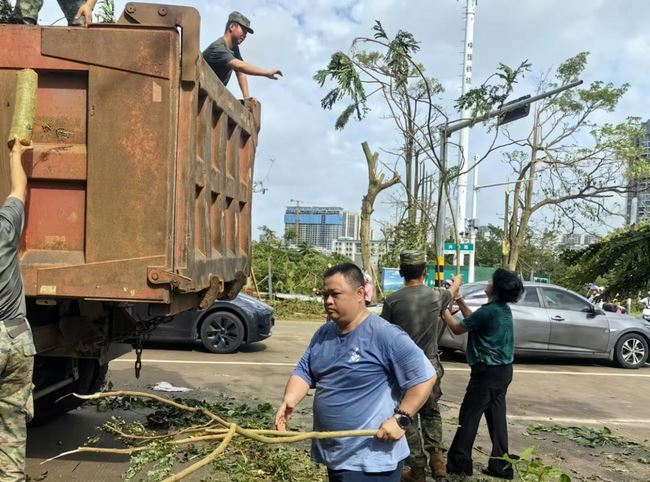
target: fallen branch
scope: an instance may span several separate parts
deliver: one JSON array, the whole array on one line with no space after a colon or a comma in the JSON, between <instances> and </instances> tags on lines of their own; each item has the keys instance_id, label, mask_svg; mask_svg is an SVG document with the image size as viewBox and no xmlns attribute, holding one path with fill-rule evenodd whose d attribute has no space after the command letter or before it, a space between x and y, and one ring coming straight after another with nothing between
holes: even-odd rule
<instances>
[{"instance_id":1,"label":"fallen branch","mask_svg":"<svg viewBox=\"0 0 650 482\"><path fill-rule=\"evenodd\" d=\"M180 446L199 443L222 441L210 454L176 474L164 479L164 482L171 482L180 480L209 464L222 454L236 435L248 439L267 444L282 444L299 442L305 440L353 437L370 437L376 435L377 430L364 430L321 432L283 432L275 430L261 429L245 429L234 423L228 422L217 414L204 407L193 407L149 393L133 391L117 391L97 393L89 395L73 395L84 400L95 400L114 397L124 397L145 398L189 413L200 414L208 419L207 423L164 434L150 435L128 434L112 423L108 423L104 426L109 431L120 437L133 440L139 443L146 442L147 445L120 449L114 448L82 447L62 453L41 463L45 463L59 458L77 453L93 453L125 455L129 456L149 449L151 443L164 440L168 440L169 445ZM185 438L175 438L186 434L194 434Z\"/></svg>"}]
</instances>

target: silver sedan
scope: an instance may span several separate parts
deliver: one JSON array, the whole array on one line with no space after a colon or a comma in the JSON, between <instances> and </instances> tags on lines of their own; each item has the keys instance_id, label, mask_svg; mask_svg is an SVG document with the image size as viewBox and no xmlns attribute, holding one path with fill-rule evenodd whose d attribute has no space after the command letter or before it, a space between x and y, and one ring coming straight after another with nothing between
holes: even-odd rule
<instances>
[{"instance_id":1,"label":"silver sedan","mask_svg":"<svg viewBox=\"0 0 650 482\"><path fill-rule=\"evenodd\" d=\"M650 342L650 322L630 316L603 311L578 294L558 286L539 283L525 283L525 291L521 300L511 305L513 317L515 337L515 354L529 356L598 358L614 360L623 368L638 368L644 365L648 358ZM460 288L466 302L473 310L488 302L484 291L487 283L469 283ZM442 349L466 351L467 334L456 336L446 327L439 342Z\"/></svg>"}]
</instances>

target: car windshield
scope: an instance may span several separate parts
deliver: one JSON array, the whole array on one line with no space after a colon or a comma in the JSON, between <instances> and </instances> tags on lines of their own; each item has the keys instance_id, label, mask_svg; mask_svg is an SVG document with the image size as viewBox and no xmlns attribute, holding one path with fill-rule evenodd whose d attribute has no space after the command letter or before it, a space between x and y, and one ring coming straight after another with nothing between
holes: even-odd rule
<instances>
[{"instance_id":1,"label":"car windshield","mask_svg":"<svg viewBox=\"0 0 650 482\"><path fill-rule=\"evenodd\" d=\"M471 283L465 284L460 287L460 293L465 297L477 292L485 290L488 283L478 282L476 283Z\"/></svg>"}]
</instances>

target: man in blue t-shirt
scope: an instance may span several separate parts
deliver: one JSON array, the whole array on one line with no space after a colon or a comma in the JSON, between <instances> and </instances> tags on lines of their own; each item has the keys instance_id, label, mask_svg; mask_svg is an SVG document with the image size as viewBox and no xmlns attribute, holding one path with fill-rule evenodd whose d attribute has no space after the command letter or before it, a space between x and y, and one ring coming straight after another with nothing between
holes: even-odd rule
<instances>
[{"instance_id":1,"label":"man in blue t-shirt","mask_svg":"<svg viewBox=\"0 0 650 482\"><path fill-rule=\"evenodd\" d=\"M353 264L346 263L329 268L324 275L324 302L329 320L316 332L288 382L282 403L276 414L275 424L278 430L286 430L287 422L310 388L316 388L313 406L314 431L378 430L376 436L325 439L312 441L312 457L315 462L326 464L330 482L351 482L381 479L386 482L399 482L404 459L410 454L404 435L414 416L429 397L436 380L435 371L425 355L402 329L367 311L364 296L364 279L361 270Z\"/></svg>"}]
</instances>

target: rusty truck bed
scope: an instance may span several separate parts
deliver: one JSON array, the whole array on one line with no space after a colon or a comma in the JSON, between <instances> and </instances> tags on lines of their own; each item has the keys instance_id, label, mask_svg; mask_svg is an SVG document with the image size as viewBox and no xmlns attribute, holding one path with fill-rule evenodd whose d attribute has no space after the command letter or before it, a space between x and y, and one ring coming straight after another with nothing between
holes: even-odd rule
<instances>
[{"instance_id":1,"label":"rusty truck bed","mask_svg":"<svg viewBox=\"0 0 650 482\"><path fill-rule=\"evenodd\" d=\"M259 103L248 99L244 105L227 91L201 57L198 48L198 14L194 9L180 8L169 26L159 5L129 4L121 24L95 25L89 28L0 26L0 45L12 47L0 49L0 140L5 140L10 126L15 92L15 70L32 67L39 75L33 154L26 154L24 161L29 180L26 205L27 222L22 241L21 260L27 296L57 297L162 303L169 314L238 290L248 272L251 229L252 177L260 115ZM0 149L0 197L9 192L8 149ZM183 28L182 38L176 25Z\"/></svg>"}]
</instances>

